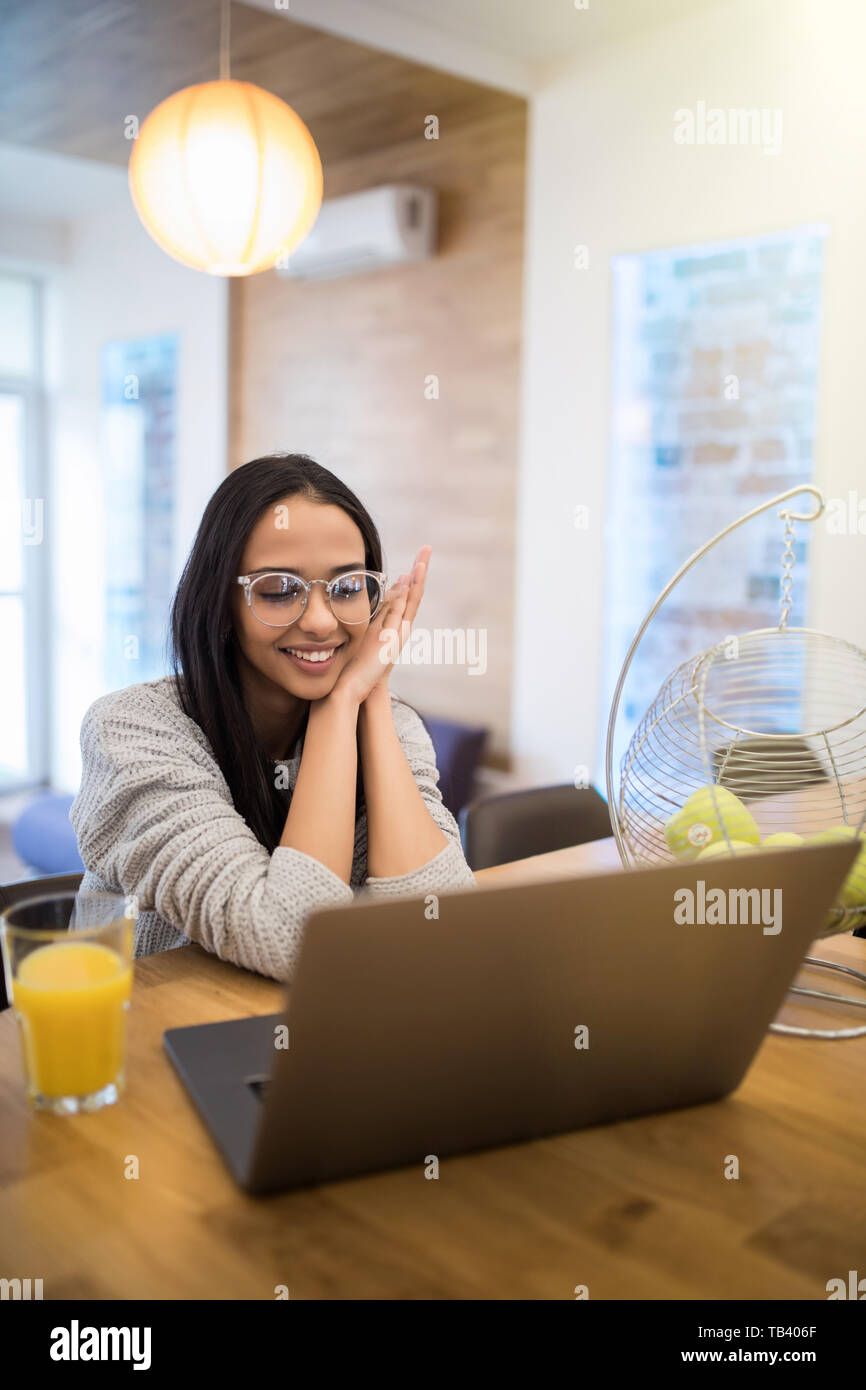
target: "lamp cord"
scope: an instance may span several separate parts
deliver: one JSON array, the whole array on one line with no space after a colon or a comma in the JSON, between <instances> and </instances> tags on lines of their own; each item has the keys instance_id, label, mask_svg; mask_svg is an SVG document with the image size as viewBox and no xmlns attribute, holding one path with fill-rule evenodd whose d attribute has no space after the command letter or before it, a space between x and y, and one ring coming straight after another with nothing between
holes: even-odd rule
<instances>
[{"instance_id":1,"label":"lamp cord","mask_svg":"<svg viewBox=\"0 0 866 1390\"><path fill-rule=\"evenodd\" d=\"M230 0L221 0L220 47L220 80L230 80Z\"/></svg>"}]
</instances>

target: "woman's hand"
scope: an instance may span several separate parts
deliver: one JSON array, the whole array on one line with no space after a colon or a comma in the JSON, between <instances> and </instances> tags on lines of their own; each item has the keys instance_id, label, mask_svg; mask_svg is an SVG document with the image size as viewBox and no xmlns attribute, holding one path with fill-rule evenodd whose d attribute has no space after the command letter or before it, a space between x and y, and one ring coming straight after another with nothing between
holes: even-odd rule
<instances>
[{"instance_id":1,"label":"woman's hand","mask_svg":"<svg viewBox=\"0 0 866 1390\"><path fill-rule=\"evenodd\" d=\"M408 637L424 591L427 570L432 547L424 546L419 551L410 574L402 574L388 591L380 610L371 621L354 657L348 662L340 674L331 693L350 694L360 705L375 687L385 685L402 648Z\"/></svg>"}]
</instances>

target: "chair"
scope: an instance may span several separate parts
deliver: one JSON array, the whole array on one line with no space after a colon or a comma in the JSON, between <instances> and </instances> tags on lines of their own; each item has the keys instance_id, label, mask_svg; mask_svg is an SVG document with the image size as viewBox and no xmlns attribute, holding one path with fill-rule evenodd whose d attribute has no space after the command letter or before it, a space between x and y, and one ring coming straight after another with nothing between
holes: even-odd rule
<instances>
[{"instance_id":1,"label":"chair","mask_svg":"<svg viewBox=\"0 0 866 1390\"><path fill-rule=\"evenodd\" d=\"M80 872L52 875L37 879L26 880L0 886L0 913L25 903L28 899L50 894L74 894L78 892L83 876ZM23 924L34 928L47 927L60 930L68 927L68 921L56 920L47 923L41 913L39 919ZM0 972L0 1011L5 1010L9 1005L6 991L5 972Z\"/></svg>"},{"instance_id":2,"label":"chair","mask_svg":"<svg viewBox=\"0 0 866 1390\"><path fill-rule=\"evenodd\" d=\"M754 737L717 749L714 754L715 775L718 783L734 793L749 800L777 795L828 780L826 767L805 740L796 737L771 739Z\"/></svg>"},{"instance_id":3,"label":"chair","mask_svg":"<svg viewBox=\"0 0 866 1390\"><path fill-rule=\"evenodd\" d=\"M465 855L472 871L608 837L612 830L607 802L593 787L576 789L571 783L483 797L471 802L460 816L460 823Z\"/></svg>"}]
</instances>

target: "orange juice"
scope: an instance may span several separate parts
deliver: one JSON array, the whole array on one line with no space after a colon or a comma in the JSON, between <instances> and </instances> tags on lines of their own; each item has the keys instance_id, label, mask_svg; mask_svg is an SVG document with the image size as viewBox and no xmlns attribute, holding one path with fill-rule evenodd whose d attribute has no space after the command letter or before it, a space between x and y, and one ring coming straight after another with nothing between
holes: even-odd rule
<instances>
[{"instance_id":1,"label":"orange juice","mask_svg":"<svg viewBox=\"0 0 866 1390\"><path fill-rule=\"evenodd\" d=\"M13 984L13 1005L19 1018L31 1089L47 1097L84 1096L98 1091L116 1080L123 1069L125 1050L125 1007L131 995L132 966L115 951L95 942L69 940L39 947L20 958Z\"/></svg>"}]
</instances>

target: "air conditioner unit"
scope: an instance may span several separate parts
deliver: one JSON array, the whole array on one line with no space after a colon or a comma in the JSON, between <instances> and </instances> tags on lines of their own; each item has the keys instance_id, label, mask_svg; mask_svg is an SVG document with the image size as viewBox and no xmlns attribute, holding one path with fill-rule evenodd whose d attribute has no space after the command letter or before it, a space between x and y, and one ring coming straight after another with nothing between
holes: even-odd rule
<instances>
[{"instance_id":1,"label":"air conditioner unit","mask_svg":"<svg viewBox=\"0 0 866 1390\"><path fill-rule=\"evenodd\" d=\"M437 190L406 185L390 185L324 200L312 230L283 266L277 265L277 273L287 277L313 279L331 278L424 260L435 254L437 202Z\"/></svg>"}]
</instances>

